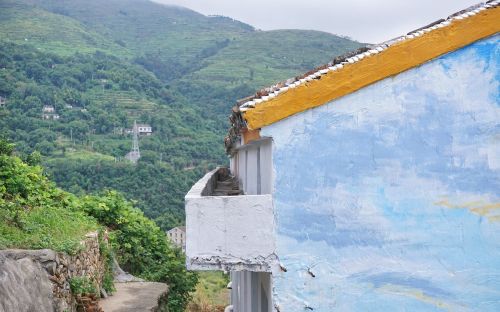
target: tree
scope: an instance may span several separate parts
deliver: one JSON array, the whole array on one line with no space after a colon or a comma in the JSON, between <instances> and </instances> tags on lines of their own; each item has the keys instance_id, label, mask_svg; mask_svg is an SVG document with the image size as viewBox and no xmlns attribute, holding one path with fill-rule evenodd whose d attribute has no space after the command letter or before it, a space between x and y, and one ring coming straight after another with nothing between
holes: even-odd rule
<instances>
[{"instance_id":1,"label":"tree","mask_svg":"<svg viewBox=\"0 0 500 312\"><path fill-rule=\"evenodd\" d=\"M14 144L9 142L7 139L0 137L0 155L5 155L9 156L13 153L15 146Z\"/></svg>"},{"instance_id":2,"label":"tree","mask_svg":"<svg viewBox=\"0 0 500 312\"><path fill-rule=\"evenodd\" d=\"M37 166L41 165L41 156L40 152L36 151L35 151L28 155L25 162L31 166Z\"/></svg>"}]
</instances>

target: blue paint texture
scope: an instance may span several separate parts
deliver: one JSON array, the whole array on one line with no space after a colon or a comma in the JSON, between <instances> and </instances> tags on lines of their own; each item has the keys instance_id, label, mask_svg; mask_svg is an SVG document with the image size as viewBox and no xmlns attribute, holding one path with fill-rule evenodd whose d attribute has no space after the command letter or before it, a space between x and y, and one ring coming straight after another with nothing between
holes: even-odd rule
<instances>
[{"instance_id":1,"label":"blue paint texture","mask_svg":"<svg viewBox=\"0 0 500 312\"><path fill-rule=\"evenodd\" d=\"M273 275L274 301L285 311L303 311L306 304L319 311L500 311L500 72L499 68L500 36L496 35L427 63L419 67L387 79L315 109L301 113L262 129L261 135L273 137L274 194L277 228L277 254L288 271ZM307 273L313 270L315 277Z\"/></svg>"}]
</instances>

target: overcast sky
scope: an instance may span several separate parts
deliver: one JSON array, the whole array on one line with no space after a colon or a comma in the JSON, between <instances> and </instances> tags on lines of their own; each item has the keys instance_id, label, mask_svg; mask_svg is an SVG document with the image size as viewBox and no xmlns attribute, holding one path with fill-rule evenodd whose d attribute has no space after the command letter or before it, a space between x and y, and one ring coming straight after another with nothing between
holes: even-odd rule
<instances>
[{"instance_id":1,"label":"overcast sky","mask_svg":"<svg viewBox=\"0 0 500 312\"><path fill-rule=\"evenodd\" d=\"M348 36L362 42L377 43L396 37L472 5L481 2L477 0L320 0L153 0L158 2L183 6L207 15L215 14L228 16L247 23L262 30L281 29L310 29L326 31L331 33Z\"/></svg>"}]
</instances>

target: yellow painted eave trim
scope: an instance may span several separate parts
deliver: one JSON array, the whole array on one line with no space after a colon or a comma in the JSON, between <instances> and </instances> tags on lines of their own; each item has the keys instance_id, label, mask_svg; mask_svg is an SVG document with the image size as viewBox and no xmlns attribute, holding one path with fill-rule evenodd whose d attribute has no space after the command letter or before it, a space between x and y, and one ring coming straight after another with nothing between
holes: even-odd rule
<instances>
[{"instance_id":1,"label":"yellow painted eave trim","mask_svg":"<svg viewBox=\"0 0 500 312\"><path fill-rule=\"evenodd\" d=\"M468 45L474 42L493 35L500 31L500 7L496 7L482 11L477 14L461 20L453 20L450 25L434 30L417 37L393 44L381 53L372 55L352 64L345 65L342 69L328 72L319 79L300 85L281 94L275 98L260 104L243 113L243 117L246 121L249 129L259 129L295 114L327 103L374 83L420 65L435 58Z\"/></svg>"},{"instance_id":2,"label":"yellow painted eave trim","mask_svg":"<svg viewBox=\"0 0 500 312\"><path fill-rule=\"evenodd\" d=\"M243 142L245 145L253 141L255 141L261 139L260 132L260 130L252 130L244 129L242 132Z\"/></svg>"}]
</instances>

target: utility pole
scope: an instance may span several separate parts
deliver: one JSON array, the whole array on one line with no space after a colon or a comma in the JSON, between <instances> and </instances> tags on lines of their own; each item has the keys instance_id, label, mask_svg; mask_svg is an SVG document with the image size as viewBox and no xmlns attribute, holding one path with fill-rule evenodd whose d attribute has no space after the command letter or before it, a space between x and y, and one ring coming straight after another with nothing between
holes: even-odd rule
<instances>
[{"instance_id":1,"label":"utility pole","mask_svg":"<svg viewBox=\"0 0 500 312\"><path fill-rule=\"evenodd\" d=\"M138 128L135 120L134 122L133 133L132 146L132 150L126 156L126 158L136 165L137 161L141 158L139 147L138 130Z\"/></svg>"}]
</instances>

